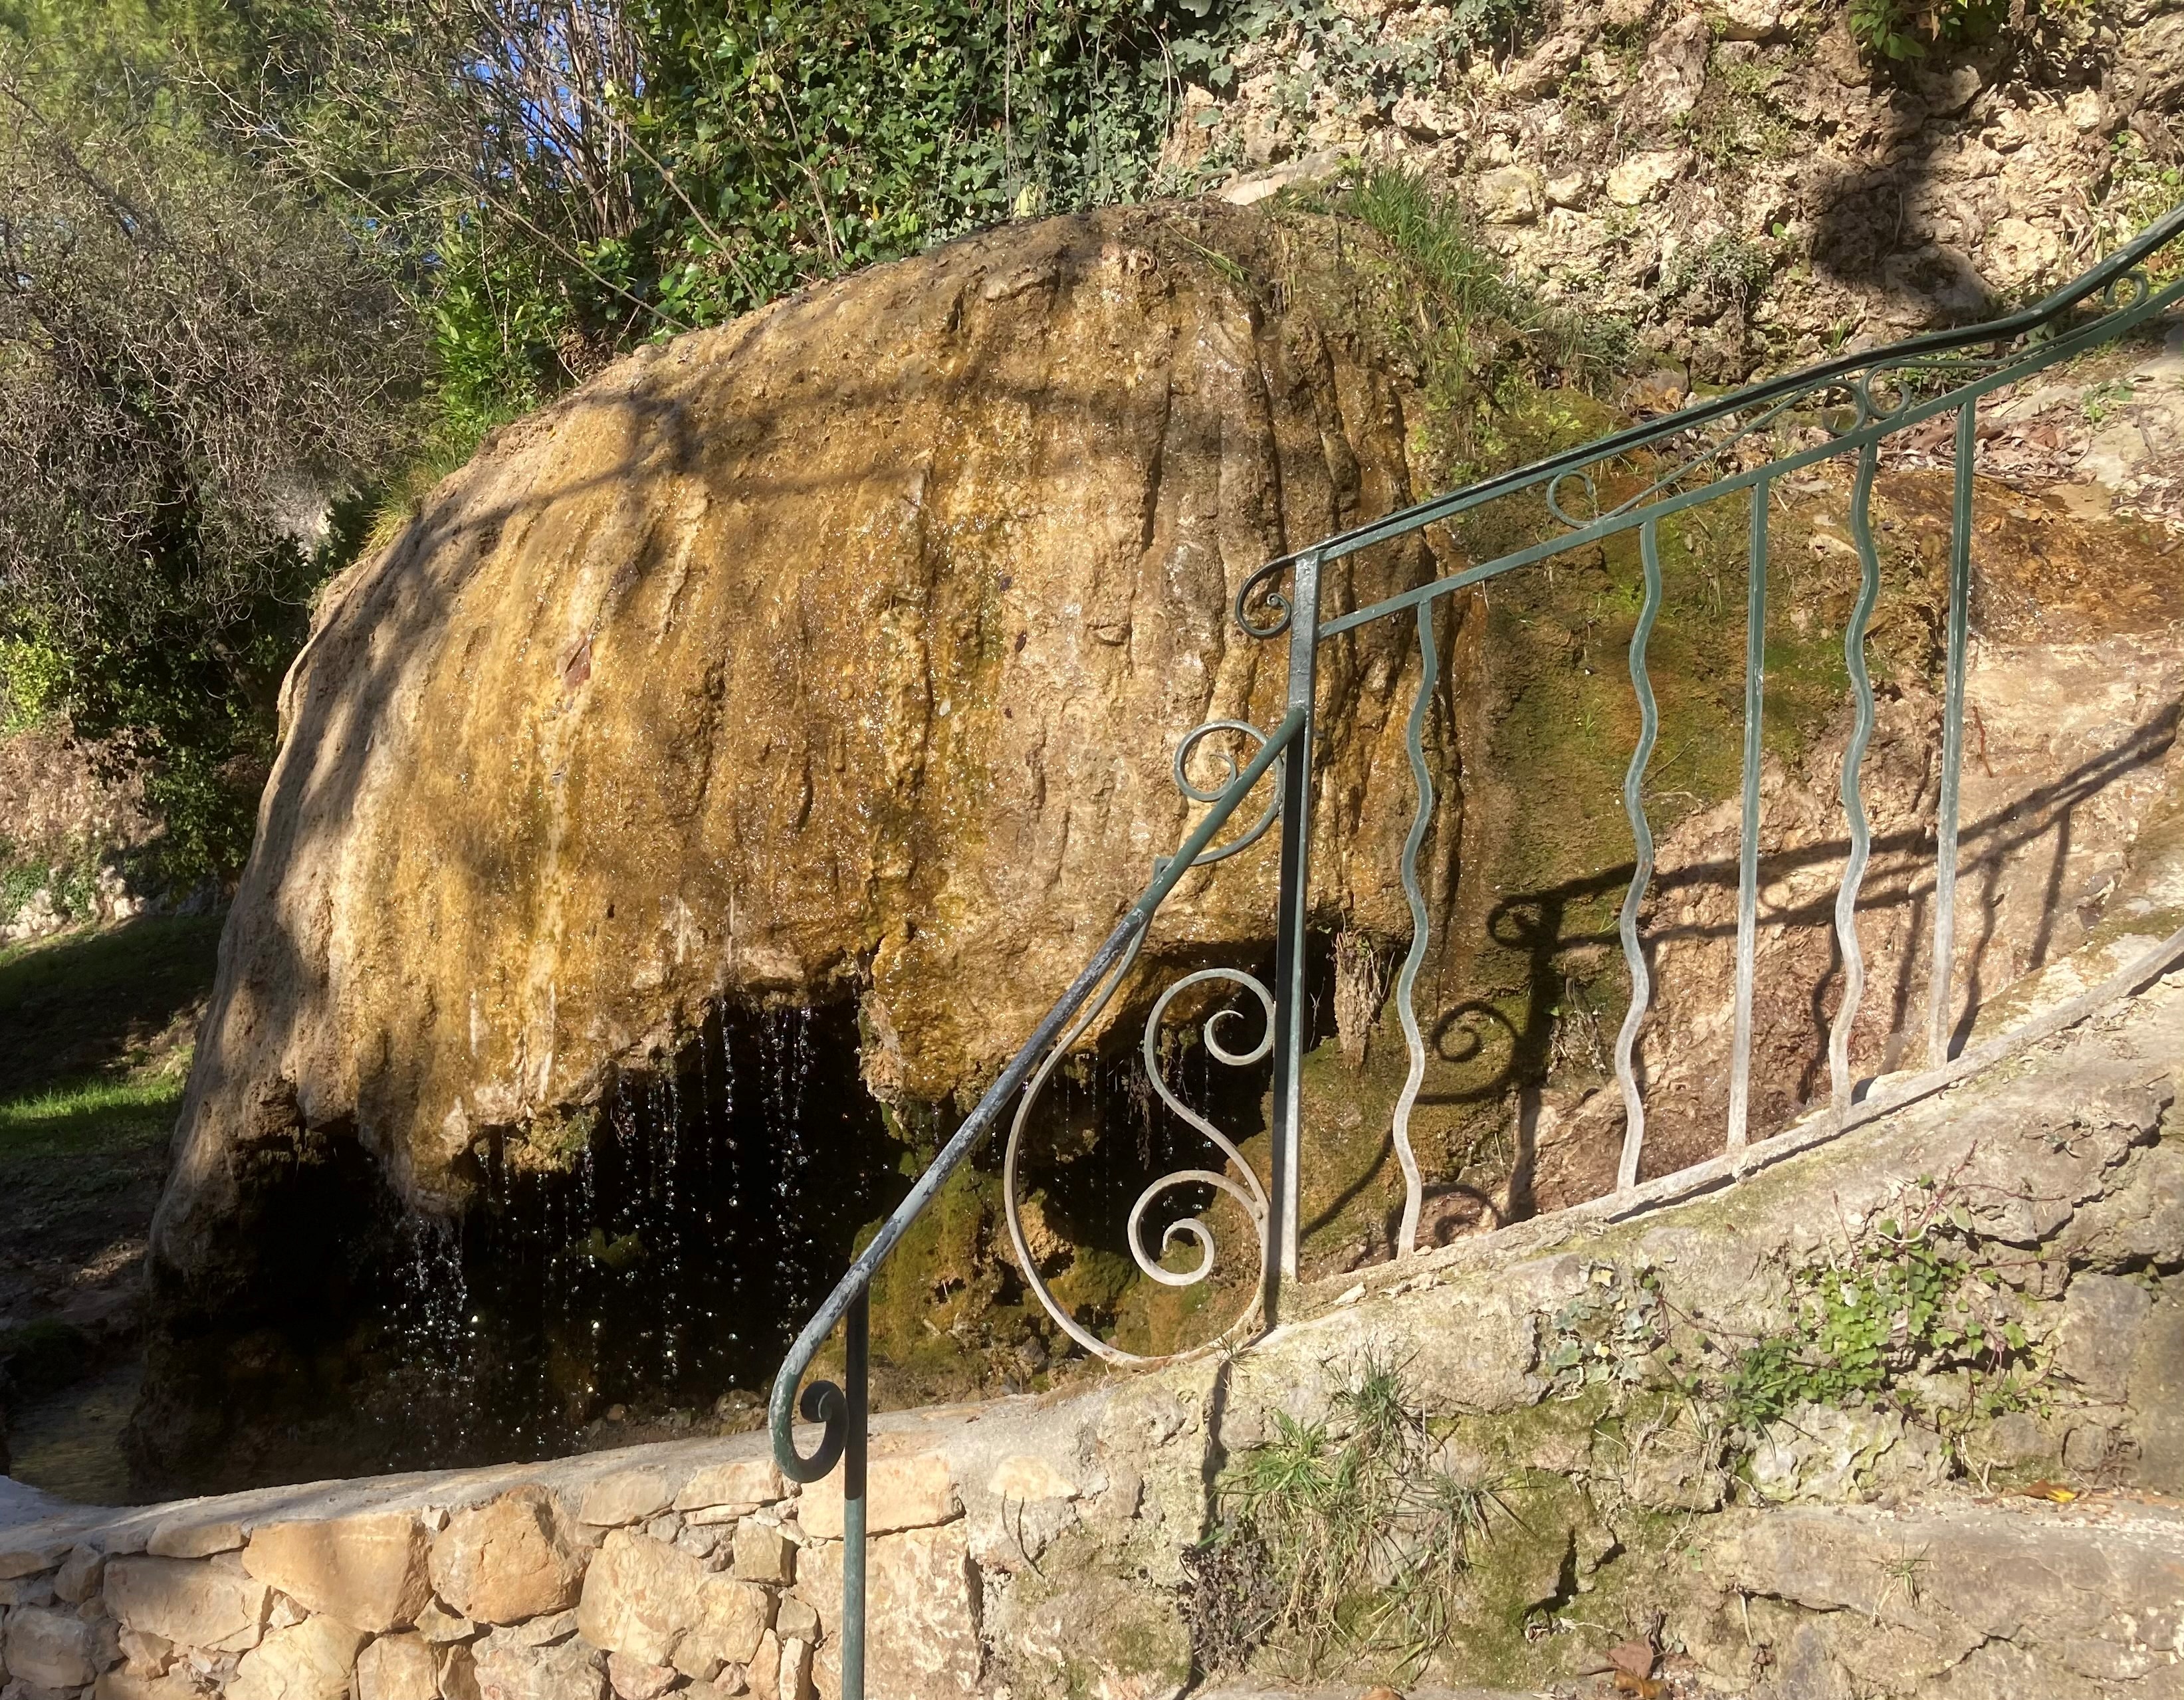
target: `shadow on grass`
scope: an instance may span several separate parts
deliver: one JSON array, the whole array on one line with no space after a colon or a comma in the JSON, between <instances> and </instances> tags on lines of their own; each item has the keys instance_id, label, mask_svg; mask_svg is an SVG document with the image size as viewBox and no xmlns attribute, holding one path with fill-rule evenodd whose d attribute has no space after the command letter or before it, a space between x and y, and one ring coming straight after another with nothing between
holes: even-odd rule
<instances>
[{"instance_id":1,"label":"shadow on grass","mask_svg":"<svg viewBox=\"0 0 2184 1700\"><path fill-rule=\"evenodd\" d=\"M190 1034L170 1032L209 993L222 920L216 916L148 918L0 950L0 1104L8 1114L26 1107L8 1101L53 1095L64 1085L102 1071L141 1065L162 1039L187 1041Z\"/></svg>"}]
</instances>

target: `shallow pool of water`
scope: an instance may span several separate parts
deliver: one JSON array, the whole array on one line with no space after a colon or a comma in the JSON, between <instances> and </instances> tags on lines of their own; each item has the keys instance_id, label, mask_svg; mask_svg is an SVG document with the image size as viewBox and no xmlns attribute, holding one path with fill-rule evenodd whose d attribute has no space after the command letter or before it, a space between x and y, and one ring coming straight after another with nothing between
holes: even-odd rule
<instances>
[{"instance_id":1,"label":"shallow pool of water","mask_svg":"<svg viewBox=\"0 0 2184 1700\"><path fill-rule=\"evenodd\" d=\"M92 1504L135 1503L123 1441L142 1378L142 1364L131 1361L21 1408L9 1422L8 1437L15 1480L65 1499Z\"/></svg>"}]
</instances>

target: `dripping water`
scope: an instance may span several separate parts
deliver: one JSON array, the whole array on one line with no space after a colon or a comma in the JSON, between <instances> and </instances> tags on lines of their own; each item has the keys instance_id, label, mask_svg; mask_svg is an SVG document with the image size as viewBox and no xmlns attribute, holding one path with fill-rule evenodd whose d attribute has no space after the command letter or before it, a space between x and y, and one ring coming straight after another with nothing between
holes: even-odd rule
<instances>
[{"instance_id":1,"label":"dripping water","mask_svg":"<svg viewBox=\"0 0 2184 1700\"><path fill-rule=\"evenodd\" d=\"M409 1219L386 1296L382 1434L391 1464L406 1466L550 1454L584 1444L610 1410L674 1426L708 1417L725 1395L751 1404L812 1309L845 1271L858 1231L893 1207L908 1184L898 1172L900 1153L858 1074L855 1010L844 1007L713 1012L686 1044L611 1080L594 1106L589 1135L564 1165L546 1162L511 1130L494 1134L482 1146L477 1204L459 1225Z\"/></svg>"}]
</instances>

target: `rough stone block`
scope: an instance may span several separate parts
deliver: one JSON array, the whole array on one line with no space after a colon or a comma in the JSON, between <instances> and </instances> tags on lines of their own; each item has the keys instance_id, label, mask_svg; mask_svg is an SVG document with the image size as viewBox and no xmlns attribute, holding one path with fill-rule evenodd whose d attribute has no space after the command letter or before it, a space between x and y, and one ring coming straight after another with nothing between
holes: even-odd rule
<instances>
[{"instance_id":1,"label":"rough stone block","mask_svg":"<svg viewBox=\"0 0 2184 1700\"><path fill-rule=\"evenodd\" d=\"M97 1675L92 1626L70 1610L24 1606L7 1613L5 1665L11 1678L49 1689L71 1689L92 1682Z\"/></svg>"},{"instance_id":2,"label":"rough stone block","mask_svg":"<svg viewBox=\"0 0 2184 1700\"><path fill-rule=\"evenodd\" d=\"M775 1693L783 1700L809 1700L812 1692L811 1676L814 1651L811 1643L793 1636L781 1641Z\"/></svg>"},{"instance_id":3,"label":"rough stone block","mask_svg":"<svg viewBox=\"0 0 2184 1700\"><path fill-rule=\"evenodd\" d=\"M710 1678L722 1664L746 1662L771 1616L771 1597L748 1582L717 1576L690 1553L627 1529L610 1533L586 1577L577 1616L582 1635L597 1646L651 1665L672 1664L694 1677Z\"/></svg>"},{"instance_id":4,"label":"rough stone block","mask_svg":"<svg viewBox=\"0 0 2184 1700\"><path fill-rule=\"evenodd\" d=\"M312 1613L326 1614L367 1632L382 1633L410 1626L432 1597L426 1533L413 1512L398 1511L357 1515L320 1522L292 1522L259 1526L243 1551L242 1564L248 1574L290 1596Z\"/></svg>"},{"instance_id":5,"label":"rough stone block","mask_svg":"<svg viewBox=\"0 0 2184 1700\"><path fill-rule=\"evenodd\" d=\"M1609 199L1620 206L1635 207L1652 199L1680 176L1690 163L1690 156L1681 149L1663 149L1635 154L1608 172L1605 188Z\"/></svg>"},{"instance_id":6,"label":"rough stone block","mask_svg":"<svg viewBox=\"0 0 2184 1700\"><path fill-rule=\"evenodd\" d=\"M73 1539L38 1538L23 1530L13 1530L0 1536L0 1581L22 1578L56 1568L64 1561L75 1544Z\"/></svg>"},{"instance_id":7,"label":"rough stone block","mask_svg":"<svg viewBox=\"0 0 2184 1700\"><path fill-rule=\"evenodd\" d=\"M436 1601L428 1604L419 1614L415 1626L426 1641L436 1645L468 1641L481 1632L479 1626L468 1618L447 1609Z\"/></svg>"},{"instance_id":8,"label":"rough stone block","mask_svg":"<svg viewBox=\"0 0 2184 1700\"><path fill-rule=\"evenodd\" d=\"M737 1524L733 1541L733 1573L740 1580L784 1586L794 1583L797 1547L777 1526L749 1519Z\"/></svg>"},{"instance_id":9,"label":"rough stone block","mask_svg":"<svg viewBox=\"0 0 2184 1700\"><path fill-rule=\"evenodd\" d=\"M2053 1461L2060 1457L2057 1438L2036 1419L2024 1412L2008 1412L1974 1427L1964 1438L1964 1449L1968 1462L1976 1466L1992 1466L2006 1469Z\"/></svg>"},{"instance_id":10,"label":"rough stone block","mask_svg":"<svg viewBox=\"0 0 2184 1700\"><path fill-rule=\"evenodd\" d=\"M481 1700L472 1648L469 1644L456 1642L433 1647L435 1667L443 1700Z\"/></svg>"},{"instance_id":11,"label":"rough stone block","mask_svg":"<svg viewBox=\"0 0 2184 1700\"><path fill-rule=\"evenodd\" d=\"M588 1555L567 1534L551 1495L543 1487L527 1485L482 1506L456 1513L433 1543L430 1560L430 1579L442 1598L460 1614L480 1623L508 1624L574 1606L581 1591Z\"/></svg>"},{"instance_id":12,"label":"rough stone block","mask_svg":"<svg viewBox=\"0 0 2184 1700\"><path fill-rule=\"evenodd\" d=\"M174 1643L219 1652L242 1652L256 1647L263 1635L273 1591L266 1583L195 1561L147 1556L109 1561L105 1584L106 1603L125 1628L159 1636Z\"/></svg>"},{"instance_id":13,"label":"rough stone block","mask_svg":"<svg viewBox=\"0 0 2184 1700\"><path fill-rule=\"evenodd\" d=\"M954 1519L960 1512L946 1459L937 1453L873 1459L867 1469L867 1534L874 1536L939 1524ZM807 1487L799 1502L799 1522L805 1536L818 1539L839 1539L843 1532L842 1474L838 1469L821 1482Z\"/></svg>"},{"instance_id":14,"label":"rough stone block","mask_svg":"<svg viewBox=\"0 0 2184 1700\"><path fill-rule=\"evenodd\" d=\"M980 1692L981 1651L978 1587L964 1525L960 1523L909 1531L872 1541L868 1551L867 1692L894 1700L964 1700ZM800 1592L826 1613L840 1599L841 1547L833 1542L805 1548L800 1559ZM838 1692L838 1638L830 1638L817 1653L823 1668L816 1680L822 1691ZM750 1677L755 1692L763 1692L760 1669L755 1664Z\"/></svg>"},{"instance_id":15,"label":"rough stone block","mask_svg":"<svg viewBox=\"0 0 2184 1700\"><path fill-rule=\"evenodd\" d=\"M610 1686L620 1700L657 1700L683 1679L673 1667L648 1664L620 1653L610 1653L607 1659L607 1673Z\"/></svg>"},{"instance_id":16,"label":"rough stone block","mask_svg":"<svg viewBox=\"0 0 2184 1700\"><path fill-rule=\"evenodd\" d=\"M413 1632L380 1636L365 1648L356 1661L355 1700L437 1700L439 1688L432 1646L421 1635Z\"/></svg>"},{"instance_id":17,"label":"rough stone block","mask_svg":"<svg viewBox=\"0 0 2184 1700\"><path fill-rule=\"evenodd\" d=\"M2152 1296L2143 1285L2120 1277L2082 1272L2073 1279L2066 1293L2054 1362L2056 1369L2078 1385L2089 1398L2101 1402L2121 1404L2126 1397L2130 1372L2137 1348L2139 1331L2152 1308Z\"/></svg>"},{"instance_id":18,"label":"rough stone block","mask_svg":"<svg viewBox=\"0 0 2184 1700\"><path fill-rule=\"evenodd\" d=\"M770 1630L764 1635L746 1672L746 1679L754 1700L780 1700L779 1675L781 1648L777 1638Z\"/></svg>"},{"instance_id":19,"label":"rough stone block","mask_svg":"<svg viewBox=\"0 0 2184 1700\"><path fill-rule=\"evenodd\" d=\"M599 1649L576 1637L547 1647L524 1647L509 1638L505 1630L497 1630L470 1649L478 1700L603 1700L608 1692L603 1658Z\"/></svg>"},{"instance_id":20,"label":"rough stone block","mask_svg":"<svg viewBox=\"0 0 2184 1700\"><path fill-rule=\"evenodd\" d=\"M317 1616L267 1635L257 1648L243 1655L233 1681L226 1686L224 1700L346 1700L354 1687L358 1655L368 1636L362 1631L330 1616Z\"/></svg>"},{"instance_id":21,"label":"rough stone block","mask_svg":"<svg viewBox=\"0 0 2184 1700\"><path fill-rule=\"evenodd\" d=\"M1025 1700L1077 1691L1121 1700L1173 1700L1190 1673L1190 1640L1173 1595L1096 1569L1049 1572L1046 1577L1023 1577L999 1599L988 1625L1012 1691ZM827 1648L821 1649L820 1686L823 1693L833 1679Z\"/></svg>"},{"instance_id":22,"label":"rough stone block","mask_svg":"<svg viewBox=\"0 0 2184 1700\"><path fill-rule=\"evenodd\" d=\"M988 1491L1000 1498L1034 1503L1055 1499L1074 1500L1080 1491L1076 1483L1046 1459L1028 1454L1016 1454L1002 1459L988 1481Z\"/></svg>"},{"instance_id":23,"label":"rough stone block","mask_svg":"<svg viewBox=\"0 0 2184 1700\"><path fill-rule=\"evenodd\" d=\"M566 1640L577 1633L577 1616L573 1611L565 1610L532 1619L499 1631L503 1641L510 1645L542 1647Z\"/></svg>"},{"instance_id":24,"label":"rough stone block","mask_svg":"<svg viewBox=\"0 0 2184 1700\"><path fill-rule=\"evenodd\" d=\"M51 1604L57 1598L52 1575L40 1575L0 1582L0 1610L18 1607L40 1607Z\"/></svg>"},{"instance_id":25,"label":"rough stone block","mask_svg":"<svg viewBox=\"0 0 2184 1700\"><path fill-rule=\"evenodd\" d=\"M131 1675L147 1678L164 1675L175 1660L175 1646L164 1637L131 1629L122 1629L117 1636L117 1647Z\"/></svg>"},{"instance_id":26,"label":"rough stone block","mask_svg":"<svg viewBox=\"0 0 2184 1700\"><path fill-rule=\"evenodd\" d=\"M96 1594L103 1579L105 1555L100 1549L86 1545L78 1545L54 1575L53 1586L57 1597L71 1603L81 1603Z\"/></svg>"},{"instance_id":27,"label":"rough stone block","mask_svg":"<svg viewBox=\"0 0 2184 1700\"><path fill-rule=\"evenodd\" d=\"M120 1668L101 1674L91 1692L91 1700L203 1700L198 1690L178 1671L153 1675Z\"/></svg>"},{"instance_id":28,"label":"rough stone block","mask_svg":"<svg viewBox=\"0 0 2184 1700\"><path fill-rule=\"evenodd\" d=\"M777 1605L774 1628L777 1636L784 1641L797 1639L816 1642L820 1632L820 1615L813 1605L804 1599L790 1596L783 1597Z\"/></svg>"},{"instance_id":29,"label":"rough stone block","mask_svg":"<svg viewBox=\"0 0 2184 1700\"><path fill-rule=\"evenodd\" d=\"M185 1515L168 1519L155 1526L147 1541L145 1551L153 1556L178 1558L200 1558L243 1547L248 1533L239 1522L230 1519L197 1519Z\"/></svg>"},{"instance_id":30,"label":"rough stone block","mask_svg":"<svg viewBox=\"0 0 2184 1700\"><path fill-rule=\"evenodd\" d=\"M2184 1297L2173 1291L2150 1312L2131 1369L2129 1392L2137 1450L2137 1479L2141 1485L2172 1494L2184 1492Z\"/></svg>"},{"instance_id":31,"label":"rough stone block","mask_svg":"<svg viewBox=\"0 0 2184 1700\"><path fill-rule=\"evenodd\" d=\"M583 1490L578 1515L582 1522L597 1526L622 1526L644 1521L668 1508L672 1497L665 1472L656 1468L641 1467L621 1469L595 1480Z\"/></svg>"},{"instance_id":32,"label":"rough stone block","mask_svg":"<svg viewBox=\"0 0 2184 1700\"><path fill-rule=\"evenodd\" d=\"M772 1458L759 1457L715 1465L695 1473L675 1497L675 1508L683 1512L733 1506L751 1509L786 1498L788 1486Z\"/></svg>"},{"instance_id":33,"label":"rough stone block","mask_svg":"<svg viewBox=\"0 0 2184 1700\"><path fill-rule=\"evenodd\" d=\"M1753 1488L1769 1502L1853 1502L1883 1488L1925 1489L1938 1485L1948 1473L1946 1450L1936 1434L1892 1412L1845 1410L1809 1403L1797 1407L1768 1428L1752 1456L1748 1469Z\"/></svg>"}]
</instances>

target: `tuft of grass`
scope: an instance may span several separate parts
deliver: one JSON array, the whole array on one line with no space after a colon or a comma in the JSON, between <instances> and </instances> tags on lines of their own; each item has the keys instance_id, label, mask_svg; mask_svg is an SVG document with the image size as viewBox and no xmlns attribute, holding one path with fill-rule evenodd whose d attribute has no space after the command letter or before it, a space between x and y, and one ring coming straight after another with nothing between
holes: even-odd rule
<instances>
[{"instance_id":1,"label":"tuft of grass","mask_svg":"<svg viewBox=\"0 0 2184 1700\"><path fill-rule=\"evenodd\" d=\"M1416 175L1386 167L1370 172L1341 199L1340 209L1380 235L1417 273L1438 306L1442 360L1472 369L1519 354L1536 369L1584 388L1613 377L1627 365L1635 349L1635 334L1628 325L1605 316L1580 314L1550 302L1511 277L1502 258L1480 241L1461 203Z\"/></svg>"},{"instance_id":2,"label":"tuft of grass","mask_svg":"<svg viewBox=\"0 0 2184 1700\"><path fill-rule=\"evenodd\" d=\"M1325 1420L1306 1424L1278 1412L1273 1438L1237 1460L1219 1483L1223 1518L1214 1536L1190 1558L1194 1583L1189 1609L1195 1658L1201 1672L1238 1667L1263 1641L1311 1675L1361 1657L1379 1657L1414 1675L1449 1644L1459 1626L1464 1580L1498 1517L1512 1517L1499 1482L1474 1479L1449 1469L1396 1362L1371 1348L1357 1360Z\"/></svg>"}]
</instances>

